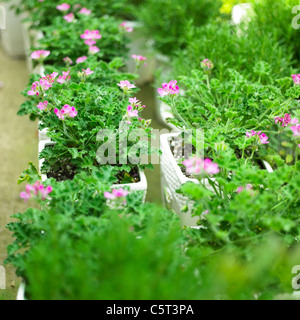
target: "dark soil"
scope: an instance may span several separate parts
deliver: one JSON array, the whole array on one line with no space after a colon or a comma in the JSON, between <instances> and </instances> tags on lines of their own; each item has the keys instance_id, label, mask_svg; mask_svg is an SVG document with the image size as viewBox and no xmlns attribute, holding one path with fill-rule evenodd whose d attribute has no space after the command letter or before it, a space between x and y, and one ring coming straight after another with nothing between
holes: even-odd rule
<instances>
[{"instance_id":1,"label":"dark soil","mask_svg":"<svg viewBox=\"0 0 300 320\"><path fill-rule=\"evenodd\" d=\"M71 163L71 159L68 159L64 158L66 159L61 159L55 166L51 168L50 172L47 173L47 178L54 178L55 180L59 182L68 180L72 180L74 177L78 172L78 170L76 166ZM118 184L135 183L141 182L140 181L140 179L138 167L134 167L129 173L124 171L121 171L117 174ZM48 146L46 147L50 147L52 146Z\"/></svg>"}]
</instances>

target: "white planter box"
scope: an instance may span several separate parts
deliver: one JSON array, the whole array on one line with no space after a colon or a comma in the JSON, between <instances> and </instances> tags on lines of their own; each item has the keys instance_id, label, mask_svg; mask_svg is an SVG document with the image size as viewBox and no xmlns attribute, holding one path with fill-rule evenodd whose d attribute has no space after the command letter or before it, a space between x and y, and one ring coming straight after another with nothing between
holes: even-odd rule
<instances>
[{"instance_id":1,"label":"white planter box","mask_svg":"<svg viewBox=\"0 0 300 320\"><path fill-rule=\"evenodd\" d=\"M144 195L143 200L144 201L145 201L147 193L147 181L145 173L140 169L139 168L139 173L140 181L136 183L124 184L120 184L112 185L112 188L121 188L127 187L129 188L129 192L132 193L138 191L142 191ZM39 154L46 147L55 144L55 143L49 140L39 141ZM44 159L39 159L39 172L41 172L42 164L43 166ZM46 181L47 179L47 175L45 174L41 174L42 178L42 182Z\"/></svg>"},{"instance_id":2,"label":"white planter box","mask_svg":"<svg viewBox=\"0 0 300 320\"><path fill-rule=\"evenodd\" d=\"M22 282L19 287L17 293L17 295L16 300L18 301L22 301L26 300L25 297L25 284Z\"/></svg>"},{"instance_id":3,"label":"white planter box","mask_svg":"<svg viewBox=\"0 0 300 320\"><path fill-rule=\"evenodd\" d=\"M162 134L160 138L161 152L162 152L160 164L161 168L161 176L162 196L165 204L168 209L173 209L179 217L181 221L182 225L185 225L189 227L193 227L197 226L197 222L199 219L199 217L192 217L192 212L193 202L186 197L176 192L182 185L189 181L195 183L199 184L199 180L188 178L183 174L174 157L170 147L169 140L179 135L178 133ZM273 170L267 162L263 161L265 167L268 172L273 172ZM212 191L214 190L210 185L206 179L204 182L206 187ZM182 208L188 204L188 212L184 213L182 212Z\"/></svg>"},{"instance_id":4,"label":"white planter box","mask_svg":"<svg viewBox=\"0 0 300 320\"><path fill-rule=\"evenodd\" d=\"M29 73L37 73L41 74L40 68L42 67L38 66L35 68L33 68L33 62L30 56L32 52L31 53L31 48L34 47L38 47L38 40L43 38L43 33L40 31L30 29L30 23L26 22L22 24L22 32L24 44L24 48L26 59L28 69Z\"/></svg>"},{"instance_id":5,"label":"white planter box","mask_svg":"<svg viewBox=\"0 0 300 320\"><path fill-rule=\"evenodd\" d=\"M19 4L19 1L11 1L9 2L0 2L0 19L1 41L2 45L5 51L10 55L14 57L23 57L25 53L24 47L24 43L22 35L22 30L21 23L22 17L15 14L14 10L10 9L11 5Z\"/></svg>"},{"instance_id":6,"label":"white planter box","mask_svg":"<svg viewBox=\"0 0 300 320\"><path fill-rule=\"evenodd\" d=\"M156 109L157 117L160 123L171 130L180 132L180 130L174 125L170 123L168 123L167 119L170 118L174 118L174 114L172 112L171 106L162 101L158 98L155 99L156 105Z\"/></svg>"},{"instance_id":7,"label":"white planter box","mask_svg":"<svg viewBox=\"0 0 300 320\"><path fill-rule=\"evenodd\" d=\"M189 202L189 211L183 214L181 210L188 202L190 200L186 197L176 192L180 187L182 185L189 181L199 184L198 180L194 179L190 179L185 176L182 172L175 159L170 148L169 140L174 137L178 136L178 133L172 133L170 134L165 134L161 135L160 139L161 151L162 153L160 162L161 170L161 181L163 197L164 202L168 209L173 209L180 219L182 224L191 227L196 226L199 219L199 217L192 217L191 212L193 204L192 202Z\"/></svg>"},{"instance_id":8,"label":"white planter box","mask_svg":"<svg viewBox=\"0 0 300 320\"><path fill-rule=\"evenodd\" d=\"M48 128L46 128L42 130L38 130L39 134L39 142L44 141L51 141L51 139L47 136L48 130ZM41 122L41 121L38 122L40 126Z\"/></svg>"}]
</instances>

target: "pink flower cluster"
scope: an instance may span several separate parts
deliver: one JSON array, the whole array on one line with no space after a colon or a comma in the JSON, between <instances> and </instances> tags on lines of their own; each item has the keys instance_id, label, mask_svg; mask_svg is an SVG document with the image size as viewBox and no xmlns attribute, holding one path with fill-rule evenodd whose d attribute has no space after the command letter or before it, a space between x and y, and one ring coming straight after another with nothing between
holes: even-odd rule
<instances>
[{"instance_id":1,"label":"pink flower cluster","mask_svg":"<svg viewBox=\"0 0 300 320\"><path fill-rule=\"evenodd\" d=\"M127 191L122 188L118 189L114 189L113 188L112 193L106 191L105 193L104 191L104 197L109 200L113 200L122 199L122 200L128 195L128 191Z\"/></svg>"},{"instance_id":2,"label":"pink flower cluster","mask_svg":"<svg viewBox=\"0 0 300 320\"><path fill-rule=\"evenodd\" d=\"M70 14L65 15L63 18L69 23L73 22L75 18L74 14L72 13L68 13Z\"/></svg>"},{"instance_id":3,"label":"pink flower cluster","mask_svg":"<svg viewBox=\"0 0 300 320\"><path fill-rule=\"evenodd\" d=\"M300 74L292 74L292 78L295 84L298 85L300 84Z\"/></svg>"},{"instance_id":4,"label":"pink flower cluster","mask_svg":"<svg viewBox=\"0 0 300 320\"><path fill-rule=\"evenodd\" d=\"M50 194L53 190L52 186L50 186L44 187L39 180L33 185L29 185L29 183L26 187L26 192L22 192L20 193L20 197L25 200L26 203L30 198L31 198L34 196L39 196L43 199L41 200L45 200L48 194Z\"/></svg>"},{"instance_id":5,"label":"pink flower cluster","mask_svg":"<svg viewBox=\"0 0 300 320\"><path fill-rule=\"evenodd\" d=\"M85 81L85 80L87 77L88 76L94 73L94 72L90 70L90 68L85 69L87 70L83 69L82 68L82 72L78 72L78 75L81 80L81 81Z\"/></svg>"},{"instance_id":6,"label":"pink flower cluster","mask_svg":"<svg viewBox=\"0 0 300 320\"><path fill-rule=\"evenodd\" d=\"M40 96L44 94L49 88L51 88L54 82L56 77L57 77L58 73L54 72L51 74L41 78L40 80L33 83L31 88L32 89L28 91L28 95L33 96L35 95Z\"/></svg>"},{"instance_id":7,"label":"pink flower cluster","mask_svg":"<svg viewBox=\"0 0 300 320\"><path fill-rule=\"evenodd\" d=\"M237 191L236 191L238 194L245 190L248 191L253 190L253 186L251 184L247 184L245 188L243 187L238 187Z\"/></svg>"},{"instance_id":8,"label":"pink flower cluster","mask_svg":"<svg viewBox=\"0 0 300 320\"><path fill-rule=\"evenodd\" d=\"M139 55L132 55L132 58L137 62L141 61L145 61L148 59L146 57Z\"/></svg>"},{"instance_id":9,"label":"pink flower cluster","mask_svg":"<svg viewBox=\"0 0 300 320\"><path fill-rule=\"evenodd\" d=\"M145 61L147 60L147 58L143 56L139 55L134 55L136 54L132 55L132 57L135 61L136 62L138 67L141 67L139 66L143 63L141 62L145 62L144 65L146 66L147 64Z\"/></svg>"},{"instance_id":10,"label":"pink flower cluster","mask_svg":"<svg viewBox=\"0 0 300 320\"><path fill-rule=\"evenodd\" d=\"M64 105L64 107L60 110L59 111L56 107L54 110L54 112L60 120L65 120L66 117L74 118L78 113L75 108L75 107L68 105Z\"/></svg>"},{"instance_id":11,"label":"pink flower cluster","mask_svg":"<svg viewBox=\"0 0 300 320\"><path fill-rule=\"evenodd\" d=\"M70 5L66 3L63 3L57 6L56 7L57 10L62 11L68 11L70 9Z\"/></svg>"},{"instance_id":12,"label":"pink flower cluster","mask_svg":"<svg viewBox=\"0 0 300 320\"><path fill-rule=\"evenodd\" d=\"M203 173L212 174L218 174L220 170L219 169L218 164L214 163L213 163L211 159L204 159L196 157L192 157L194 158L187 159L183 161L183 164L186 168L187 175L188 174L198 175Z\"/></svg>"},{"instance_id":13,"label":"pink flower cluster","mask_svg":"<svg viewBox=\"0 0 300 320\"><path fill-rule=\"evenodd\" d=\"M201 66L205 71L209 71L214 68L214 64L208 59L205 59L201 62Z\"/></svg>"},{"instance_id":14,"label":"pink flower cluster","mask_svg":"<svg viewBox=\"0 0 300 320\"><path fill-rule=\"evenodd\" d=\"M138 117L138 110L134 109L133 106L129 105L127 108L127 117L130 119L136 117ZM130 126L131 122L129 119L127 122L128 126L129 124Z\"/></svg>"},{"instance_id":15,"label":"pink flower cluster","mask_svg":"<svg viewBox=\"0 0 300 320\"><path fill-rule=\"evenodd\" d=\"M292 119L290 114L285 114L285 116L283 117L276 117L275 120L275 124L280 123L282 124L282 127L285 127L289 125L290 124L297 124L299 122L297 118L294 118Z\"/></svg>"},{"instance_id":16,"label":"pink flower cluster","mask_svg":"<svg viewBox=\"0 0 300 320\"><path fill-rule=\"evenodd\" d=\"M133 30L134 29L127 24L129 23L125 21L121 23L119 27L120 27L120 29L125 31L126 32L131 33Z\"/></svg>"},{"instance_id":17,"label":"pink flower cluster","mask_svg":"<svg viewBox=\"0 0 300 320\"><path fill-rule=\"evenodd\" d=\"M77 58L76 62L77 64L82 63L87 60L87 57L86 56L82 56L82 57Z\"/></svg>"},{"instance_id":18,"label":"pink flower cluster","mask_svg":"<svg viewBox=\"0 0 300 320\"><path fill-rule=\"evenodd\" d=\"M130 104L127 108L127 124L130 125L131 123L130 119L138 116L139 111L143 110L146 106L141 104L141 102L135 97L133 98L129 98L129 102ZM142 120L140 117L139 120Z\"/></svg>"},{"instance_id":19,"label":"pink flower cluster","mask_svg":"<svg viewBox=\"0 0 300 320\"><path fill-rule=\"evenodd\" d=\"M296 124L295 126L291 126L290 128L293 132L294 133L294 137L299 137L300 135L300 124Z\"/></svg>"},{"instance_id":20,"label":"pink flower cluster","mask_svg":"<svg viewBox=\"0 0 300 320\"><path fill-rule=\"evenodd\" d=\"M48 102L49 101L43 101L45 102L40 102L37 106L37 108L41 110L45 110L47 108Z\"/></svg>"},{"instance_id":21,"label":"pink flower cluster","mask_svg":"<svg viewBox=\"0 0 300 320\"><path fill-rule=\"evenodd\" d=\"M46 50L38 50L34 51L31 55L31 58L35 60L39 60L41 61L43 60L49 56L51 52Z\"/></svg>"},{"instance_id":22,"label":"pink flower cluster","mask_svg":"<svg viewBox=\"0 0 300 320\"><path fill-rule=\"evenodd\" d=\"M136 86L132 84L127 80L123 81L120 81L120 83L116 84L126 93L130 92L131 89L136 88Z\"/></svg>"},{"instance_id":23,"label":"pink flower cluster","mask_svg":"<svg viewBox=\"0 0 300 320\"><path fill-rule=\"evenodd\" d=\"M91 10L88 9L84 7L85 8L82 8L79 12L79 14L86 15L87 16L91 14Z\"/></svg>"},{"instance_id":24,"label":"pink flower cluster","mask_svg":"<svg viewBox=\"0 0 300 320\"><path fill-rule=\"evenodd\" d=\"M71 79L70 72L70 71L65 72L64 70L57 80L57 82L62 84L67 82Z\"/></svg>"},{"instance_id":25,"label":"pink flower cluster","mask_svg":"<svg viewBox=\"0 0 300 320\"><path fill-rule=\"evenodd\" d=\"M96 40L101 39L102 37L99 31L100 30L85 30L85 31L80 37L86 41L84 43L89 46L95 45L96 44Z\"/></svg>"},{"instance_id":26,"label":"pink flower cluster","mask_svg":"<svg viewBox=\"0 0 300 320\"><path fill-rule=\"evenodd\" d=\"M161 88L158 89L158 93L163 97L164 96L171 95L175 95L179 93L179 88L176 80L173 80L168 83L163 83Z\"/></svg>"},{"instance_id":27,"label":"pink flower cluster","mask_svg":"<svg viewBox=\"0 0 300 320\"><path fill-rule=\"evenodd\" d=\"M71 59L72 58L66 57L62 59L64 60L63 61L67 64L65 65L69 66L74 63L73 62Z\"/></svg>"},{"instance_id":28,"label":"pink flower cluster","mask_svg":"<svg viewBox=\"0 0 300 320\"><path fill-rule=\"evenodd\" d=\"M255 136L257 136L259 138L259 142L262 144L267 144L269 143L268 138L269 137L265 136L267 135L261 132L262 131L256 132L252 130L249 134L249 132L246 132L246 137L249 138Z\"/></svg>"},{"instance_id":29,"label":"pink flower cluster","mask_svg":"<svg viewBox=\"0 0 300 320\"><path fill-rule=\"evenodd\" d=\"M97 46L89 46L89 54L92 54L93 55L101 51L100 50Z\"/></svg>"}]
</instances>

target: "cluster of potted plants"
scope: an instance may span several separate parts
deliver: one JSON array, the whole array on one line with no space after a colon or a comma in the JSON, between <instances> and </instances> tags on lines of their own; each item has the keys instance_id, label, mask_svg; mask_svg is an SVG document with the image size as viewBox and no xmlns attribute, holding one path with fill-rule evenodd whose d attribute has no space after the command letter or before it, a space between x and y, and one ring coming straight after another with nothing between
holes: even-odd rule
<instances>
[{"instance_id":1,"label":"cluster of potted plants","mask_svg":"<svg viewBox=\"0 0 300 320\"><path fill-rule=\"evenodd\" d=\"M24 1L33 26L42 31L41 40L32 48L31 57L41 72L32 75L24 92L27 99L20 108L19 115L29 115L32 120L39 119L39 170L32 165L21 175L19 182L27 184L20 196L25 202L34 201L39 205L12 216L17 220L8 225L16 240L8 247L8 262L14 265L25 286L25 297L29 299L271 299L282 293L293 293L289 276L293 266L299 264L299 187L300 183L299 164L300 128L299 119L300 75L295 72L289 54L289 48L264 34L260 37L249 20L245 25L233 26L226 15L218 15L220 2L201 1L203 19L197 20L197 14L187 25L184 20L188 13L199 5L198 1L183 4L176 13L182 33L180 51L176 51L177 28L170 30L171 51L165 50L168 42L160 33L161 27L154 35L154 46L174 64L170 72L161 74L162 83L156 94L169 108L171 123L176 132L161 136L161 177L166 209L144 202L147 188L140 159L154 152L148 142L152 135L149 120L142 118L143 103L136 98L137 74L126 72L124 60L128 54L127 47L133 25L119 19L121 12L104 2L78 0L65 3L40 1L37 5ZM150 0L142 5L141 16L146 31L161 22L153 18L159 9L165 23L173 20L165 0L156 5ZM138 52L129 55L139 71L146 58ZM209 21L210 12L219 19L218 23ZM223 44L227 42L234 44L232 52ZM116 8L127 7L129 2L124 0ZM36 13L48 13L43 22ZM220 40L211 42L209 34ZM244 60L247 47L249 61Z\"/></svg>"},{"instance_id":2,"label":"cluster of potted plants","mask_svg":"<svg viewBox=\"0 0 300 320\"><path fill-rule=\"evenodd\" d=\"M27 87L23 93L26 98L19 111L19 115L29 115L31 120L39 119L39 171L32 165L24 173L22 181L27 181L27 186L20 196L26 201L34 199L42 202L42 208L47 212L54 210L53 205L57 189L55 185L64 185L69 192L74 192L68 181L77 181L77 175L86 174L87 180L81 185L79 194L85 195L87 191L96 202L93 204L98 216L102 215L105 203L109 208L121 206L120 211L124 210L129 194L134 191L134 203L141 205L145 200L147 189L147 182L143 169L148 165L140 165L140 157L149 155L148 144L140 141L141 137L150 138L150 120L142 119L142 112L146 106L135 97L138 89L134 82L139 77L135 74L124 72L127 55L128 34L134 30L127 23L115 17L106 15L98 16L98 11L93 11L78 3L52 3L51 8L52 20L50 24L43 24L39 29L41 35L39 40L32 43L38 46L33 47L30 56L38 73L32 74ZM147 59L137 53L130 57L136 65L136 72ZM29 12L32 25L35 21L35 10L41 10L43 3ZM96 179L98 184L90 194L92 185L88 179ZM14 249L24 248L25 242L20 243L16 232L18 246ZM72 202L77 204L81 195L73 195ZM106 190L99 186L104 186L107 178ZM16 223L9 227L14 230ZM31 241L29 234L27 241ZM16 251L11 252L13 257ZM60 204L64 205L62 198Z\"/></svg>"}]
</instances>

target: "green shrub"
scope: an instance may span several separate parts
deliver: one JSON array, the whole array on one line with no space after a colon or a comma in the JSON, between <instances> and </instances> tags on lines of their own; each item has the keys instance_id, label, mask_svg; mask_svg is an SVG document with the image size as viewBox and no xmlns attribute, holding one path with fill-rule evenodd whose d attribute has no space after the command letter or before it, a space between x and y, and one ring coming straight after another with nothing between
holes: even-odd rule
<instances>
[{"instance_id":1,"label":"green shrub","mask_svg":"<svg viewBox=\"0 0 300 320\"><path fill-rule=\"evenodd\" d=\"M255 27L249 27L244 30L238 29L226 22L220 23L212 23L202 27L196 28L192 25L187 33L187 47L183 50L178 51L176 57L173 61L174 74L179 75L190 75L191 70L195 69L199 69L202 61L207 58L213 62L215 66L213 72L220 81L224 80L228 77L227 68L233 68L248 79L253 80L261 80L258 74L253 73L254 66L260 61L267 62L270 66L270 77L263 79L263 83L272 83L272 78L278 78L291 75L291 55L288 48L279 44L276 40L276 37L271 33L264 33Z\"/></svg>"},{"instance_id":2,"label":"green shrub","mask_svg":"<svg viewBox=\"0 0 300 320\"><path fill-rule=\"evenodd\" d=\"M215 19L219 14L219 10L221 6L221 1L217 0L191 0L187 1L173 0L146 0L144 4L139 8L136 14L138 18L143 22L145 28L145 32L147 36L155 40L155 47L164 54L170 55L179 48L180 50L186 46L186 38L188 30L188 26L200 26L205 24L210 20Z\"/></svg>"}]
</instances>

